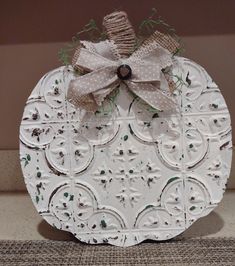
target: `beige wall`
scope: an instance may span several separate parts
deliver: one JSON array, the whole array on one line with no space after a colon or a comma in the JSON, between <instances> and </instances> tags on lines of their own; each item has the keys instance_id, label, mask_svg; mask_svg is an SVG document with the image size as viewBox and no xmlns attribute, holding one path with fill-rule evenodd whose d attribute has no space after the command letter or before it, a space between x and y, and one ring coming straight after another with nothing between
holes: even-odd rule
<instances>
[{"instance_id":1,"label":"beige wall","mask_svg":"<svg viewBox=\"0 0 235 266\"><path fill-rule=\"evenodd\" d=\"M103 16L117 9L124 10L128 13L133 25L138 25L140 21L147 17L152 7L156 8L158 12L168 23L176 28L178 35L182 36L186 51L184 56L192 59L204 66L220 87L225 98L232 116L232 123L235 124L235 106L234 102L235 66L235 0L109 0L50 0L46 1L38 0L7 0L1 1L0 12L0 170L0 190L24 190L25 187L20 169L18 157L18 130L24 106L27 98L41 76L50 70L60 65L57 54L58 50L93 17L100 24ZM235 188L234 162L229 183L229 188Z\"/></svg>"},{"instance_id":2,"label":"beige wall","mask_svg":"<svg viewBox=\"0 0 235 266\"><path fill-rule=\"evenodd\" d=\"M234 89L235 80L234 65L235 55L235 22L234 18L235 0L180 0L176 1L164 0L140 0L136 1L128 0L118 0L81 1L75 0L62 1L58 0L42 1L29 1L25 0L17 1L10 0L1 3L0 18L0 123L1 127L0 140L0 149L18 149L18 130L25 102L35 84L44 73L60 65L57 55L58 50L62 47L64 42L68 41L91 17L100 22L102 16L116 9L122 9L127 11L132 22L136 24L148 15L151 7L155 7L166 21L175 26L178 32L182 36L186 49L185 56L194 60L205 67L220 87L231 112L234 125L235 120Z\"/></svg>"},{"instance_id":3,"label":"beige wall","mask_svg":"<svg viewBox=\"0 0 235 266\"><path fill-rule=\"evenodd\" d=\"M0 45L0 79L1 83L0 88L0 122L1 128L0 149L16 149L18 146L18 130L24 106L27 98L41 76L46 72L60 65L57 58L57 52L64 43L49 43L37 44L26 44ZM185 56L190 58L196 61L206 68L207 70L220 87L229 107L232 117L232 123L235 124L235 107L234 103L235 81L235 34L233 35L197 36L183 37L186 49Z\"/></svg>"},{"instance_id":4,"label":"beige wall","mask_svg":"<svg viewBox=\"0 0 235 266\"><path fill-rule=\"evenodd\" d=\"M25 102L33 87L41 76L46 72L55 67L60 66L57 57L57 51L64 43L45 43L43 44L27 44L5 45L0 45L0 77L1 83L0 91L1 95L0 100L0 121L1 125L0 152L0 191L26 190L20 167L17 151L6 151L2 149L18 149L18 129ZM235 106L233 102L234 89L232 84L235 84L234 65L235 45L235 34L233 35L203 36L193 36L183 37L186 49L185 56L189 57L203 65L217 82L220 87L229 106L234 124L235 114ZM235 159L234 157L232 171L228 185L229 188L235 188Z\"/></svg>"}]
</instances>

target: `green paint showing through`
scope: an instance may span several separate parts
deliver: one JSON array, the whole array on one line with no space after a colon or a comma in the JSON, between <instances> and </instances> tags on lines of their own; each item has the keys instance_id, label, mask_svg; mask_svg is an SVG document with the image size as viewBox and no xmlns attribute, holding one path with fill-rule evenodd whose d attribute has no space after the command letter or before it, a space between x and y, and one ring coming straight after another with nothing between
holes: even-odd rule
<instances>
[{"instance_id":1,"label":"green paint showing through","mask_svg":"<svg viewBox=\"0 0 235 266\"><path fill-rule=\"evenodd\" d=\"M196 209L196 206L191 206L189 210L192 211Z\"/></svg>"},{"instance_id":2,"label":"green paint showing through","mask_svg":"<svg viewBox=\"0 0 235 266\"><path fill-rule=\"evenodd\" d=\"M158 115L160 114L156 113L154 114L153 114L152 118L158 118L160 116Z\"/></svg>"},{"instance_id":3,"label":"green paint showing through","mask_svg":"<svg viewBox=\"0 0 235 266\"><path fill-rule=\"evenodd\" d=\"M129 129L131 134L133 135L134 133L132 129L130 124L128 124Z\"/></svg>"},{"instance_id":4,"label":"green paint showing through","mask_svg":"<svg viewBox=\"0 0 235 266\"><path fill-rule=\"evenodd\" d=\"M101 228L106 228L107 226L106 222L104 222L106 221L102 219L100 223Z\"/></svg>"},{"instance_id":5,"label":"green paint showing through","mask_svg":"<svg viewBox=\"0 0 235 266\"><path fill-rule=\"evenodd\" d=\"M39 200L39 196L36 196L36 202L38 205Z\"/></svg>"},{"instance_id":6,"label":"green paint showing through","mask_svg":"<svg viewBox=\"0 0 235 266\"><path fill-rule=\"evenodd\" d=\"M21 159L21 161L24 161L24 167L26 167L29 163L31 161L31 157L30 154L26 154L24 158L23 156Z\"/></svg>"},{"instance_id":7,"label":"green paint showing through","mask_svg":"<svg viewBox=\"0 0 235 266\"><path fill-rule=\"evenodd\" d=\"M217 109L218 107L218 105L213 103L212 106L213 108Z\"/></svg>"},{"instance_id":8,"label":"green paint showing through","mask_svg":"<svg viewBox=\"0 0 235 266\"><path fill-rule=\"evenodd\" d=\"M41 176L41 172L37 172L37 177L40 178Z\"/></svg>"},{"instance_id":9,"label":"green paint showing through","mask_svg":"<svg viewBox=\"0 0 235 266\"><path fill-rule=\"evenodd\" d=\"M73 201L74 199L74 195L70 195L70 197L69 201Z\"/></svg>"},{"instance_id":10,"label":"green paint showing through","mask_svg":"<svg viewBox=\"0 0 235 266\"><path fill-rule=\"evenodd\" d=\"M180 178L178 177L173 177L169 179L167 183L167 185L176 180Z\"/></svg>"},{"instance_id":11,"label":"green paint showing through","mask_svg":"<svg viewBox=\"0 0 235 266\"><path fill-rule=\"evenodd\" d=\"M144 208L147 209L154 207L154 205L150 205L152 204L148 205Z\"/></svg>"},{"instance_id":12,"label":"green paint showing through","mask_svg":"<svg viewBox=\"0 0 235 266\"><path fill-rule=\"evenodd\" d=\"M125 135L123 139L125 140L123 141L127 141L128 137L128 135Z\"/></svg>"}]
</instances>

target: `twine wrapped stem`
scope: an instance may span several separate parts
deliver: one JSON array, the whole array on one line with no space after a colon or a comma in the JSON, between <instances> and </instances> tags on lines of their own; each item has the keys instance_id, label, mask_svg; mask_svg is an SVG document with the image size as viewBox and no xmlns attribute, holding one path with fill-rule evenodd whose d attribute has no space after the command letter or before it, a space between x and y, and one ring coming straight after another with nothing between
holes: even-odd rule
<instances>
[{"instance_id":1,"label":"twine wrapped stem","mask_svg":"<svg viewBox=\"0 0 235 266\"><path fill-rule=\"evenodd\" d=\"M104 17L103 21L103 25L106 31L109 40L113 41L116 45L118 54L115 56L120 56L123 58L130 56L133 52L135 48L136 44L136 36L133 28L128 18L126 13L122 11L118 11L120 12L115 12L108 15Z\"/></svg>"}]
</instances>

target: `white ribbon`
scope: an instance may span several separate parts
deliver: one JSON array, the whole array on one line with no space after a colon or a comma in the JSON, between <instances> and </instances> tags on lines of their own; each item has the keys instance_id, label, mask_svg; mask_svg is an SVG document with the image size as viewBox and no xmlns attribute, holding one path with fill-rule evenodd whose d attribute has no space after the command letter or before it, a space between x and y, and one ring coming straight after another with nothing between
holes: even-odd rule
<instances>
[{"instance_id":1,"label":"white ribbon","mask_svg":"<svg viewBox=\"0 0 235 266\"><path fill-rule=\"evenodd\" d=\"M173 99L166 78L161 70L172 65L171 53L167 50L156 43L150 43L147 46L141 47L128 58L117 58L114 43L107 40L99 43L94 43L85 41L81 42L81 47L79 48L78 55L75 62L75 66L89 73L79 76L70 82L67 96L70 102L78 108L84 108L90 110L94 110L101 105L105 97L122 82L134 93L154 108L160 110L168 110L175 107L175 103ZM126 80L119 79L117 72L118 67L124 64L128 65L132 69L132 74L130 78Z\"/></svg>"}]
</instances>

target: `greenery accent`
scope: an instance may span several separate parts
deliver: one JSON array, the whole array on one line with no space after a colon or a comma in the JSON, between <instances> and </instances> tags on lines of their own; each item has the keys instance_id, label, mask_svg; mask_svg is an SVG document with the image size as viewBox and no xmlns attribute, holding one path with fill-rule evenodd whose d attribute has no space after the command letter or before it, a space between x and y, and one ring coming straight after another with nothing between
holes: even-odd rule
<instances>
[{"instance_id":1,"label":"greenery accent","mask_svg":"<svg viewBox=\"0 0 235 266\"><path fill-rule=\"evenodd\" d=\"M175 82L176 88L180 88L179 87L181 88L184 84L184 86L189 87L189 84L185 82L184 81L182 77L182 74L181 76L177 75L172 75L173 78L177 80Z\"/></svg>"},{"instance_id":2,"label":"greenery accent","mask_svg":"<svg viewBox=\"0 0 235 266\"><path fill-rule=\"evenodd\" d=\"M98 27L96 21L92 18L83 28L81 31L76 33L72 38L71 42L66 44L65 47L61 48L58 53L59 59L64 65L70 65L73 54L81 39L86 39L94 42L98 42L106 39L107 37L106 32L102 29ZM155 8L151 8L151 14L147 18L140 22L138 29L136 43L134 50L138 48L145 39L151 35L154 31L158 29L164 33L168 34L178 41L180 44L180 48L176 51L174 55L182 53L184 50L180 37L176 34L176 30L162 19L162 17L157 15L157 11Z\"/></svg>"},{"instance_id":3,"label":"greenery accent","mask_svg":"<svg viewBox=\"0 0 235 266\"><path fill-rule=\"evenodd\" d=\"M97 26L95 19L91 19L88 24L85 25L83 29L79 32L77 32L75 36L72 37L72 41L71 42L66 44L65 47L61 48L58 53L59 57L59 60L65 65L69 65L71 62L72 57L75 50L78 45L81 38L82 37L91 41L96 41L96 42L104 40L107 37L105 32Z\"/></svg>"},{"instance_id":4,"label":"greenery accent","mask_svg":"<svg viewBox=\"0 0 235 266\"><path fill-rule=\"evenodd\" d=\"M146 34L147 32L147 37L154 33L157 30L169 35L173 38L180 44L180 48L175 52L173 56L182 53L184 50L181 39L177 34L175 28L174 28L163 20L162 17L157 15L157 11L156 8L152 8L150 16L142 21L139 26L139 29L137 35L137 49L145 39L146 38Z\"/></svg>"},{"instance_id":5,"label":"greenery accent","mask_svg":"<svg viewBox=\"0 0 235 266\"><path fill-rule=\"evenodd\" d=\"M142 43L142 42L157 30L169 35L175 39L180 43L180 48L175 52L173 56L177 54L177 55L183 52L183 48L182 43L180 37L176 34L176 30L171 26L163 20L161 16L158 16L156 8L152 8L150 14L147 18L140 22L137 33L136 44L133 51L137 49ZM90 41L97 42L107 39L106 32L102 29L98 27L96 21L92 18L83 28L81 31L76 33L72 38L71 42L66 44L63 48L60 49L58 53L59 59L63 64L63 65L67 65L71 64L72 58L76 48L78 46L80 39L86 39ZM115 100L119 93L119 85L106 97L106 101L102 105L95 113L98 116L108 115L114 111L115 105ZM173 76L177 79L176 83L176 87L186 85L182 78L183 77ZM159 110L155 109L149 105L147 105L147 110L154 114L159 112ZM135 99L139 97L130 91ZM77 74L80 75L85 74L78 71L77 70Z\"/></svg>"}]
</instances>

